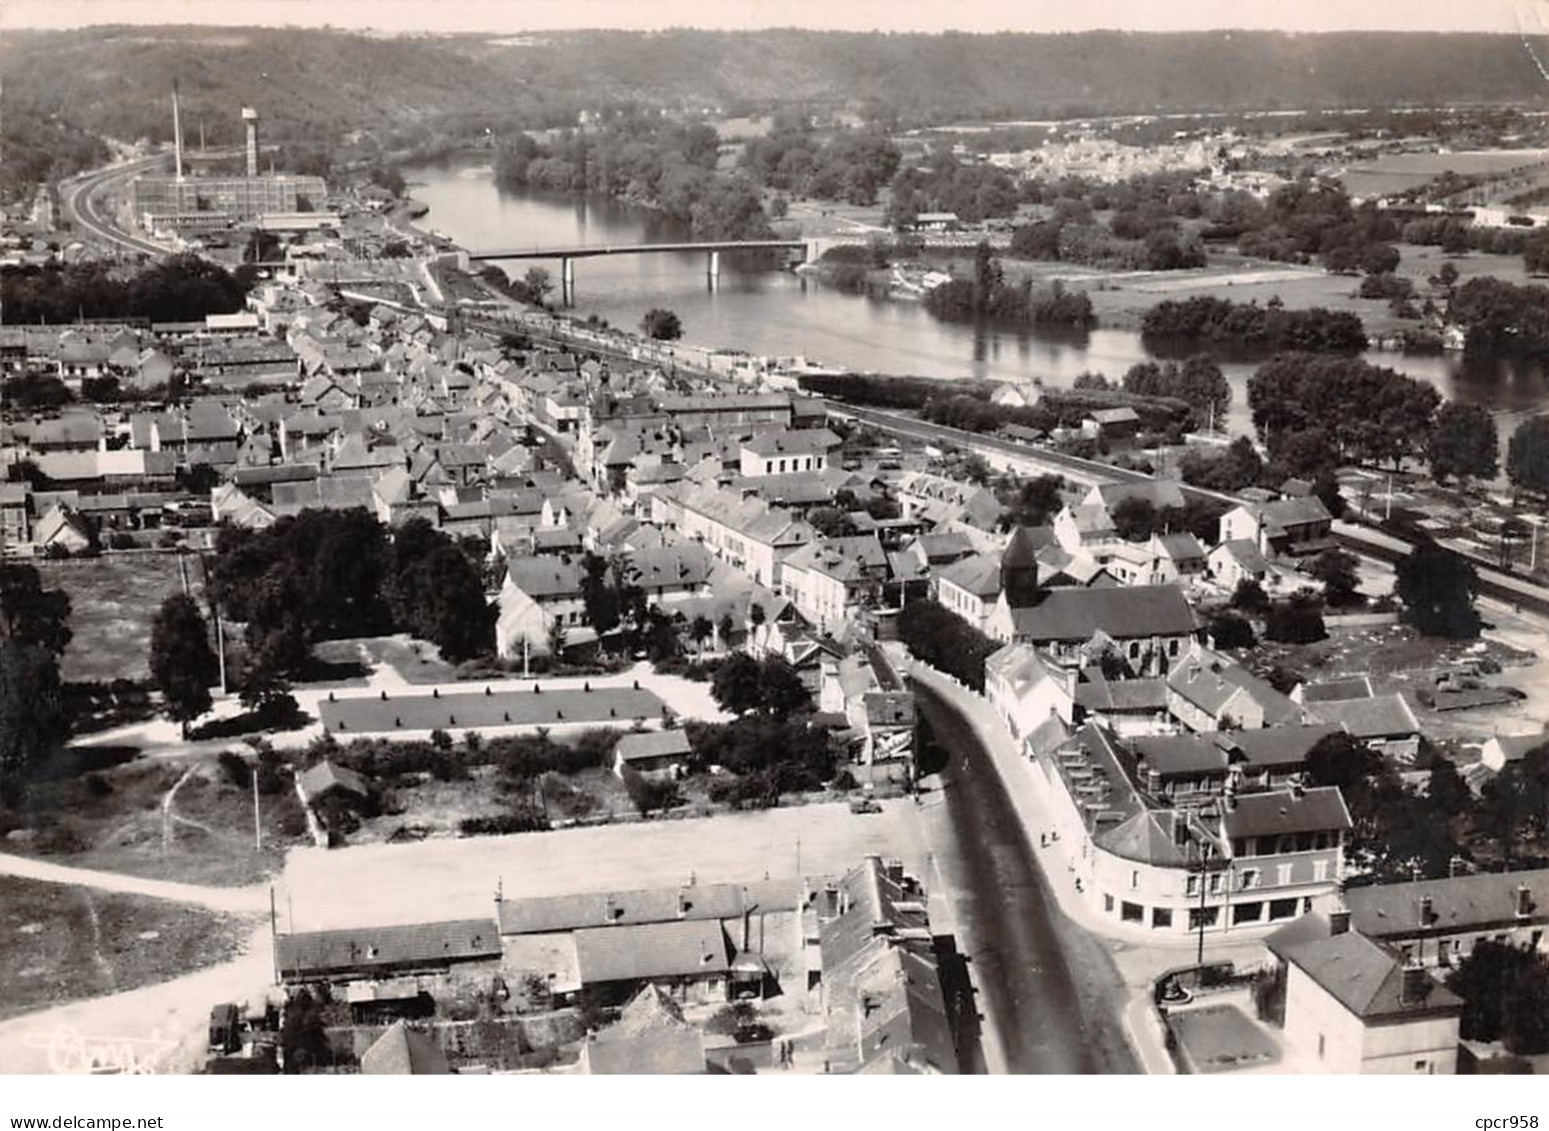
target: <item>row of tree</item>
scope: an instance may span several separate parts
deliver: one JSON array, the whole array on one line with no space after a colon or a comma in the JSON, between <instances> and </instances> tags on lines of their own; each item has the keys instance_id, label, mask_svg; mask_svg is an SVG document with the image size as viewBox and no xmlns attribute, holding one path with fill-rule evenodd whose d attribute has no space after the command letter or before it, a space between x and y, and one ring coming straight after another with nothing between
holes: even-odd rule
<instances>
[{"instance_id":1,"label":"row of tree","mask_svg":"<svg viewBox=\"0 0 1549 1131\"><path fill-rule=\"evenodd\" d=\"M20 804L28 784L46 772L71 733L57 661L73 636L70 628L71 600L62 590L44 590L38 571L30 565L0 562L0 807Z\"/></svg>"},{"instance_id":2,"label":"row of tree","mask_svg":"<svg viewBox=\"0 0 1549 1131\"><path fill-rule=\"evenodd\" d=\"M925 308L936 317L954 321L984 321L1015 325L1050 325L1086 329L1097 322L1090 299L1084 291L1067 291L1058 280L1048 288L1035 291L1029 279L1016 284L1006 282L1002 267L986 241L976 247L973 279L953 279L930 289L925 298Z\"/></svg>"},{"instance_id":3,"label":"row of tree","mask_svg":"<svg viewBox=\"0 0 1549 1131\"><path fill-rule=\"evenodd\" d=\"M169 257L128 276L116 271L109 262L99 260L77 264L7 268L0 272L0 291L7 319L13 323L69 323L85 318L143 318L155 322L199 321L209 314L239 311L258 274L252 265L242 265L233 272L191 253Z\"/></svg>"}]
</instances>

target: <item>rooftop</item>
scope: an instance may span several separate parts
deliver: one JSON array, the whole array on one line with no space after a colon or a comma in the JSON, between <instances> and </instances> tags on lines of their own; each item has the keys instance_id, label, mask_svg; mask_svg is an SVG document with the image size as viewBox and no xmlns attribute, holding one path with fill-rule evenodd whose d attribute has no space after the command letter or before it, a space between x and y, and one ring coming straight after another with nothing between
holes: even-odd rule
<instances>
[{"instance_id":1,"label":"rooftop","mask_svg":"<svg viewBox=\"0 0 1549 1131\"><path fill-rule=\"evenodd\" d=\"M661 719L664 708L662 700L649 690L620 687L600 687L589 691L573 689L543 690L539 682L536 691L511 691L488 694L472 692L438 696L416 694L381 697L354 697L320 701L319 710L325 732L353 734L442 729L451 730L584 723L627 725L628 721Z\"/></svg>"}]
</instances>

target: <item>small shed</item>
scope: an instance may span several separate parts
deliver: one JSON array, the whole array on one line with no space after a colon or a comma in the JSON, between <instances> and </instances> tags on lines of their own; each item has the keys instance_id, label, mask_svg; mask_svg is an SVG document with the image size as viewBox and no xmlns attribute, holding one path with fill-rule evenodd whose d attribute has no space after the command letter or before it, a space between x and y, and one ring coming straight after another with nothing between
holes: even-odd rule
<instances>
[{"instance_id":1,"label":"small shed","mask_svg":"<svg viewBox=\"0 0 1549 1131\"><path fill-rule=\"evenodd\" d=\"M615 773L622 777L625 767L635 770L648 779L667 780L675 779L684 773L693 750L684 731L675 729L625 734L620 738L615 751Z\"/></svg>"}]
</instances>

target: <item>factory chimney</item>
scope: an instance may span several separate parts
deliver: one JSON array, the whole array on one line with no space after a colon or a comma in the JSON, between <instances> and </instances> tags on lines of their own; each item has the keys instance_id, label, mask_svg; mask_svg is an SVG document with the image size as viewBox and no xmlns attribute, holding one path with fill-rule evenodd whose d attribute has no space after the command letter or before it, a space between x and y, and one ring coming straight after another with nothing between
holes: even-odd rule
<instances>
[{"instance_id":1,"label":"factory chimney","mask_svg":"<svg viewBox=\"0 0 1549 1131\"><path fill-rule=\"evenodd\" d=\"M247 176L255 178L258 174L258 155L259 151L258 136L258 113L254 107L243 107L241 114L246 126L246 160Z\"/></svg>"},{"instance_id":2,"label":"factory chimney","mask_svg":"<svg viewBox=\"0 0 1549 1131\"><path fill-rule=\"evenodd\" d=\"M179 89L177 80L174 76L172 88L172 102L174 122L175 170L177 181L183 180L183 145L179 107Z\"/></svg>"}]
</instances>

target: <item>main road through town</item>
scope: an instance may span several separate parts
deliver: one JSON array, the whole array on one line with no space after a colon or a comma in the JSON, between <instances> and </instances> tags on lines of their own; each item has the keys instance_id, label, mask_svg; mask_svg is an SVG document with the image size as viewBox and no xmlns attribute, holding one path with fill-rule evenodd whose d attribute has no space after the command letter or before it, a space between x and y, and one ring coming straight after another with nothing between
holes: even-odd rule
<instances>
[{"instance_id":1,"label":"main road through town","mask_svg":"<svg viewBox=\"0 0 1549 1131\"><path fill-rule=\"evenodd\" d=\"M967 946L981 1013L995 1030L1009 1073L1135 1073L1141 1070L1124 1035L1121 1017L1125 989L1104 947L1061 913L989 755L961 713L927 687L916 681L918 701L936 748L950 760L939 772L949 835L938 848L936 863L952 891L959 931Z\"/></svg>"}]
</instances>

